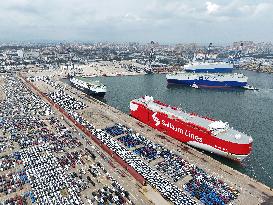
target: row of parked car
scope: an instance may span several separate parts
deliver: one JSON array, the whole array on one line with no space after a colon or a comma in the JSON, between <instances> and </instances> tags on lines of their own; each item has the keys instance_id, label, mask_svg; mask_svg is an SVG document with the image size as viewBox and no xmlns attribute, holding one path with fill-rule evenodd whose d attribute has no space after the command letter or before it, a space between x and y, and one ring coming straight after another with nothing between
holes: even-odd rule
<instances>
[{"instance_id":1,"label":"row of parked car","mask_svg":"<svg viewBox=\"0 0 273 205\"><path fill-rule=\"evenodd\" d=\"M212 202L206 198L206 196L211 197L215 195L221 199L227 195L230 197L223 198L226 200L215 200L215 204L225 204L237 197L238 192L229 187L225 184L219 188L219 187L213 185L213 189L207 195L201 193L196 184L195 181L194 175L198 176L197 172L198 168L194 165L187 162L164 147L155 143L141 135L133 132L133 130L123 125L117 124L112 127L109 127L104 130L95 129L88 121L83 119L76 111L78 107L73 105L73 99L67 103L72 104L71 107L66 107L66 104L60 103L59 105L62 107L78 122L89 129L93 135L120 157L135 170L144 177L151 186L155 188L161 193L163 197L175 204L196 204L195 200L189 196L182 190L177 187L174 183L186 175L190 175L194 178L184 186L184 190L189 192L193 196L197 196L198 199L205 204L209 204ZM151 167L146 161L151 161L161 156L165 160L155 166L157 167ZM133 148L139 145L143 145L132 152L127 148ZM207 178L212 178L207 173L203 172ZM209 189L205 189L203 185L202 192L209 191ZM123 135L117 140L112 137ZM169 177L173 178L173 182L169 181ZM200 192L202 196L201 195L195 194ZM175 162L171 162L174 158ZM118 143L119 140L122 144Z\"/></svg>"},{"instance_id":2,"label":"row of parked car","mask_svg":"<svg viewBox=\"0 0 273 205\"><path fill-rule=\"evenodd\" d=\"M64 109L68 111L83 109L86 107L85 103L76 99L70 95L66 94L63 89L60 89L54 92L49 93L48 96L52 101L60 106Z\"/></svg>"},{"instance_id":3,"label":"row of parked car","mask_svg":"<svg viewBox=\"0 0 273 205\"><path fill-rule=\"evenodd\" d=\"M16 184L20 181L22 185L29 184L31 189L21 193L20 196L10 198L4 201L0 200L1 204L21 204L30 202L40 204L83 204L80 196L81 186L68 175L58 162L57 158L54 156L53 151L62 150L56 148L55 145L61 146L66 147L65 143L57 145L63 141L59 141L58 136L64 141L70 138L67 134L67 129L60 125L63 132L57 134L52 130L46 129L47 126L45 122L50 122L50 116L52 112L50 106L46 104L37 96L32 93L14 74L6 76L4 90L7 98L0 104L1 112L1 121L0 128L6 136L10 136L10 140L18 144L20 148L13 148L18 151L11 150L11 154L8 154L5 158L17 163L13 166L8 166L19 170L11 176L3 178L3 182L9 182L9 185ZM59 142L54 144L50 142L55 140ZM62 194L63 190L66 190L66 195ZM22 164L23 168L18 165Z\"/></svg>"},{"instance_id":4,"label":"row of parked car","mask_svg":"<svg viewBox=\"0 0 273 205\"><path fill-rule=\"evenodd\" d=\"M138 156L130 151L126 148L122 146L115 140L106 132L102 130L96 129L91 130L92 134L98 138L99 140L113 151L127 163L140 174L146 179L149 184L160 192L165 198L169 200L175 204L196 204L196 202L185 194L177 186L172 183L165 177L151 167L144 161Z\"/></svg>"},{"instance_id":5,"label":"row of parked car","mask_svg":"<svg viewBox=\"0 0 273 205\"><path fill-rule=\"evenodd\" d=\"M190 181L183 186L184 190L190 193L190 195L200 200L204 204L227 204L238 197L239 191L231 187L219 179L206 173L203 169L201 169L185 160L180 156L174 153L170 150L161 145L154 143L143 136L132 132L132 129L128 128L123 125L117 124L107 129L109 134L109 130L114 129L120 129L120 133L121 132L126 134L117 139L127 147L135 147L138 145L144 145L136 149L133 149L133 153L137 154L149 162L159 157L160 157L164 160L156 164L155 167L160 172L169 177L175 182L183 178L188 175L192 177Z\"/></svg>"}]
</instances>

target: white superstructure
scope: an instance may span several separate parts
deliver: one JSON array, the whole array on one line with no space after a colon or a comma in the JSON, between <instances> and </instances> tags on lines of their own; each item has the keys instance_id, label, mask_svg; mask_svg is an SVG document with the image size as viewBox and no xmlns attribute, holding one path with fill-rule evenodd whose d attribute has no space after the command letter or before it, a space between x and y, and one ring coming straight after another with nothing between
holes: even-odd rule
<instances>
[{"instance_id":1,"label":"white superstructure","mask_svg":"<svg viewBox=\"0 0 273 205\"><path fill-rule=\"evenodd\" d=\"M99 95L103 95L105 94L107 90L106 86L102 84L98 81L87 81L83 80L73 77L74 78L70 78L70 82L75 86L80 89L89 94Z\"/></svg>"},{"instance_id":2,"label":"white superstructure","mask_svg":"<svg viewBox=\"0 0 273 205\"><path fill-rule=\"evenodd\" d=\"M247 83L248 77L242 74L238 73L201 73L183 72L179 72L181 73L167 74L166 77L169 84L181 84L191 86L195 85L193 86L214 87L242 87L247 86Z\"/></svg>"},{"instance_id":3,"label":"white superstructure","mask_svg":"<svg viewBox=\"0 0 273 205\"><path fill-rule=\"evenodd\" d=\"M222 62L193 62L184 66L184 70L190 72L208 72L223 73L232 72L233 68L233 64Z\"/></svg>"}]
</instances>

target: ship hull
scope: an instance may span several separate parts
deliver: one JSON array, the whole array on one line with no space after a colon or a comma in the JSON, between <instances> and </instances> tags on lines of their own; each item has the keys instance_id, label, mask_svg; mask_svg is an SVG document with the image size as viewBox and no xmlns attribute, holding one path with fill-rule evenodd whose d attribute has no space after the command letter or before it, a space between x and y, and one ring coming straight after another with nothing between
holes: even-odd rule
<instances>
[{"instance_id":1,"label":"ship hull","mask_svg":"<svg viewBox=\"0 0 273 205\"><path fill-rule=\"evenodd\" d=\"M200 80L185 80L171 79L167 79L168 84L175 84L188 86L192 86L194 84L198 85L200 87L220 87L218 88L225 87L243 87L247 85L247 82L228 81L218 81Z\"/></svg>"},{"instance_id":2,"label":"ship hull","mask_svg":"<svg viewBox=\"0 0 273 205\"><path fill-rule=\"evenodd\" d=\"M81 91L90 96L99 97L104 97L106 93L104 92L96 92L86 88L84 88L71 82L71 85L77 89Z\"/></svg>"},{"instance_id":3,"label":"ship hull","mask_svg":"<svg viewBox=\"0 0 273 205\"><path fill-rule=\"evenodd\" d=\"M203 144L202 143L194 142L188 142L186 143L190 145L190 146L195 147L199 149L205 150L205 151L216 154L223 157L231 159L235 161L241 161L245 159L248 155L246 154L234 154L217 149L212 146Z\"/></svg>"},{"instance_id":4,"label":"ship hull","mask_svg":"<svg viewBox=\"0 0 273 205\"><path fill-rule=\"evenodd\" d=\"M179 119L174 119L170 118L164 113L159 112L155 112L149 109L143 105L131 102L130 107L130 112L131 116L167 135L174 139L200 149L234 160L238 161L242 160L250 154L252 149L252 142L248 144L239 144L232 142L226 141L218 138L212 135L211 133L204 130L193 128L190 124Z\"/></svg>"}]
</instances>

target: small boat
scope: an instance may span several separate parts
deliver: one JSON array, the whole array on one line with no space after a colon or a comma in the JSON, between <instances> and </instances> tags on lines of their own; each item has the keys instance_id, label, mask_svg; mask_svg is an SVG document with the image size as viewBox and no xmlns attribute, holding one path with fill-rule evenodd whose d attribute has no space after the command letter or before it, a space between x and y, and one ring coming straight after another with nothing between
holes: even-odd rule
<instances>
[{"instance_id":1,"label":"small boat","mask_svg":"<svg viewBox=\"0 0 273 205\"><path fill-rule=\"evenodd\" d=\"M253 86L247 84L247 85L243 87L244 89L251 90L258 90L258 88L256 88Z\"/></svg>"},{"instance_id":2,"label":"small boat","mask_svg":"<svg viewBox=\"0 0 273 205\"><path fill-rule=\"evenodd\" d=\"M193 83L191 87L197 89L199 88L197 84L194 83L194 85Z\"/></svg>"}]
</instances>

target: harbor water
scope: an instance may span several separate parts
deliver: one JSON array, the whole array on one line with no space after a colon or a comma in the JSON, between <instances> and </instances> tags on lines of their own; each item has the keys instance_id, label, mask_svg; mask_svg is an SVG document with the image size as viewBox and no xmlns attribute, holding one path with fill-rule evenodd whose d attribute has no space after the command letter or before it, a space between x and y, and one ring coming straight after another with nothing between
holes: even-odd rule
<instances>
[{"instance_id":1,"label":"harbor water","mask_svg":"<svg viewBox=\"0 0 273 205\"><path fill-rule=\"evenodd\" d=\"M180 107L187 112L194 112L200 115L206 116L220 120L229 122L230 126L251 136L254 141L252 154L241 163L235 162L210 154L214 158L227 165L258 180L267 185L273 188L273 96L273 74L260 73L249 71L240 71L249 77L249 84L259 89L259 91L235 89L235 90L196 89L182 86L167 86L165 75L161 74L155 74L135 76L99 77L93 78L90 80L98 80L107 86L107 92L104 98L106 103L126 113L129 113L129 104L130 100L146 95L149 95L167 104Z\"/></svg>"}]
</instances>

